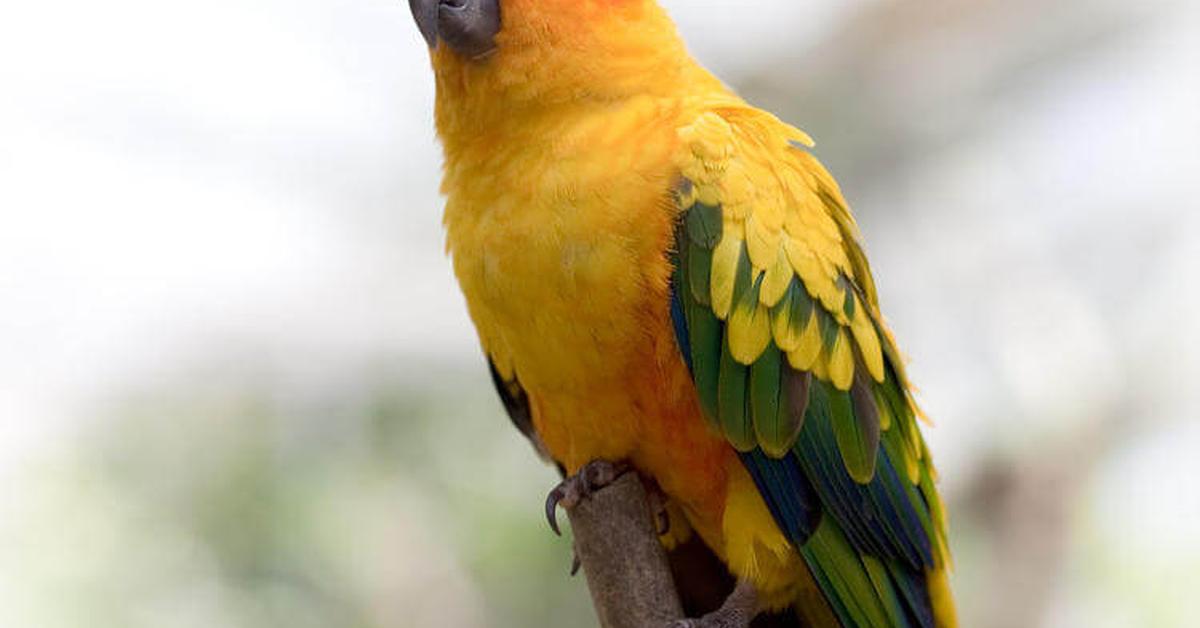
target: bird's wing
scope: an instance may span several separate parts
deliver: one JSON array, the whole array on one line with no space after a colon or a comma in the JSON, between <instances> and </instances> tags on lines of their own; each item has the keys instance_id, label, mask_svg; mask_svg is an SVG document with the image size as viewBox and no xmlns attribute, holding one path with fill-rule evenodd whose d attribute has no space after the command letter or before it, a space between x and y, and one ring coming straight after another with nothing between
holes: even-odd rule
<instances>
[{"instance_id":1,"label":"bird's wing","mask_svg":"<svg viewBox=\"0 0 1200 628\"><path fill-rule=\"evenodd\" d=\"M534 426L532 410L527 394L514 373L508 376L503 374L493 359L489 357L488 361L491 378L503 405L513 424L530 442L539 456L544 460L551 461L551 457ZM561 474L566 472L561 465L557 465Z\"/></svg>"},{"instance_id":2,"label":"bird's wing","mask_svg":"<svg viewBox=\"0 0 1200 628\"><path fill-rule=\"evenodd\" d=\"M731 106L706 111L680 130L678 220L671 304L676 333L708 421L737 449L778 524L798 548L834 610L846 626L934 625L927 572L942 570L948 560L943 509L933 484L934 470L916 422L917 413L898 352L882 321L870 269L858 242L857 227L834 180L806 148L812 144L802 132L757 109Z\"/></svg>"}]
</instances>

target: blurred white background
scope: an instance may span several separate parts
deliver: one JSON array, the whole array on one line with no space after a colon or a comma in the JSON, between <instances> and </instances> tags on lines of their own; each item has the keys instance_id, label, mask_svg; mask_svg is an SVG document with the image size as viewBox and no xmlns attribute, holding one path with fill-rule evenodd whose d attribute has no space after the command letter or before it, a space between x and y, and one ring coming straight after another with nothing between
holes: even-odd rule
<instances>
[{"instance_id":1,"label":"blurred white background","mask_svg":"<svg viewBox=\"0 0 1200 628\"><path fill-rule=\"evenodd\" d=\"M566 578L570 546L545 532L536 510L552 475L534 460L495 404L443 247L438 190L440 155L432 130L432 83L424 46L400 0L220 0L196 4L121 0L105 3L48 0L0 6L0 599L0 626L446 626L592 625L583 584ZM951 505L956 587L967 626L1192 626L1188 585L1200 569L1200 425L1193 419L1200 404L1200 290L1200 4L1185 1L887 0L666 1L696 56L749 98L809 131L857 211L888 312L936 428L927 431Z\"/></svg>"}]
</instances>

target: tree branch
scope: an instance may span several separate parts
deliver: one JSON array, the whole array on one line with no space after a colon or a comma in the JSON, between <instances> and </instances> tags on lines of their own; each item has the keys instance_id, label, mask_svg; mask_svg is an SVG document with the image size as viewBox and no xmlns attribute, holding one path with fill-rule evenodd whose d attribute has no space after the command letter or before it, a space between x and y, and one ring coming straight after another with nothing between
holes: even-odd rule
<instances>
[{"instance_id":1,"label":"tree branch","mask_svg":"<svg viewBox=\"0 0 1200 628\"><path fill-rule=\"evenodd\" d=\"M643 484L635 473L627 473L608 486L596 492L568 511L574 535L576 553L584 570L597 614L602 628L661 628L684 616L665 552L654 529Z\"/></svg>"}]
</instances>

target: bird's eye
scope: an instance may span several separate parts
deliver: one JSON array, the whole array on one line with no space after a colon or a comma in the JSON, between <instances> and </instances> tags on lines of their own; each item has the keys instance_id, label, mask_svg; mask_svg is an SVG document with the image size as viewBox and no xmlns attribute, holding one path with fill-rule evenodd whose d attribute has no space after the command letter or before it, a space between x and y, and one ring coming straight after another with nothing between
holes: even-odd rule
<instances>
[{"instance_id":1,"label":"bird's eye","mask_svg":"<svg viewBox=\"0 0 1200 628\"><path fill-rule=\"evenodd\" d=\"M474 59L484 57L495 49L495 37L501 28L499 0L409 0L411 10L420 30L430 47L435 47L443 42L465 58Z\"/></svg>"}]
</instances>

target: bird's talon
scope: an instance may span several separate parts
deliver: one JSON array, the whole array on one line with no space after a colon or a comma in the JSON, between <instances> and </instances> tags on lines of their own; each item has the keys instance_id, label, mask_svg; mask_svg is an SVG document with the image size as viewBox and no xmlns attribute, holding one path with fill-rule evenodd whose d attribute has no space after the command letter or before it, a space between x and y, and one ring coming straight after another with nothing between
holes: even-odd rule
<instances>
[{"instance_id":1,"label":"bird's talon","mask_svg":"<svg viewBox=\"0 0 1200 628\"><path fill-rule=\"evenodd\" d=\"M575 474L565 479L548 494L545 504L545 514L551 529L558 535L562 535L557 518L557 508L561 506L569 510L588 497L595 491L606 487L630 469L626 463L615 463L599 460L587 464Z\"/></svg>"},{"instance_id":2,"label":"bird's talon","mask_svg":"<svg viewBox=\"0 0 1200 628\"><path fill-rule=\"evenodd\" d=\"M745 581L741 581L719 609L700 618L693 618L674 621L669 624L667 628L748 628L750 624L758 614L758 596L757 591L753 585Z\"/></svg>"},{"instance_id":3,"label":"bird's talon","mask_svg":"<svg viewBox=\"0 0 1200 628\"><path fill-rule=\"evenodd\" d=\"M550 527L556 535L562 536L562 534L557 519L557 507L563 498L563 492L561 486L552 490L547 496L545 504L545 514Z\"/></svg>"},{"instance_id":4,"label":"bird's talon","mask_svg":"<svg viewBox=\"0 0 1200 628\"><path fill-rule=\"evenodd\" d=\"M577 553L573 554L572 566L571 569L570 574L573 577L577 575L581 567L581 561Z\"/></svg>"},{"instance_id":5,"label":"bird's talon","mask_svg":"<svg viewBox=\"0 0 1200 628\"><path fill-rule=\"evenodd\" d=\"M664 492L655 483L648 483L646 487L647 493L647 498L656 526L656 533L660 536L665 536L670 532L671 524L670 513L668 509L668 498Z\"/></svg>"}]
</instances>

